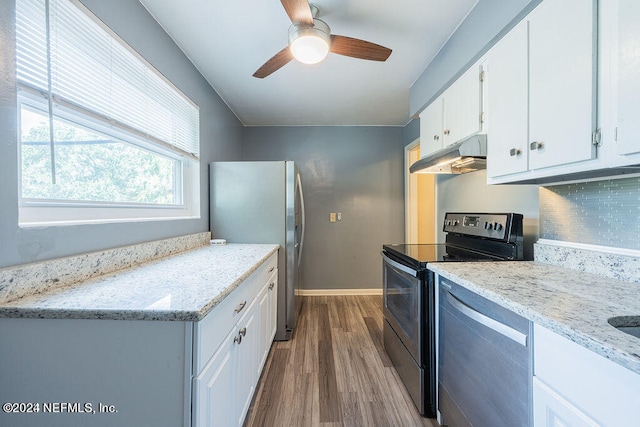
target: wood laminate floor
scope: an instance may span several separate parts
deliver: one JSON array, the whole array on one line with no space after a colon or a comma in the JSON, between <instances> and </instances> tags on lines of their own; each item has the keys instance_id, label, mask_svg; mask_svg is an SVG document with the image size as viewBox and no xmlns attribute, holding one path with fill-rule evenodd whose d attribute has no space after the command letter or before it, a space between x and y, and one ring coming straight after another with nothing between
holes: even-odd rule
<instances>
[{"instance_id":1,"label":"wood laminate floor","mask_svg":"<svg viewBox=\"0 0 640 427\"><path fill-rule=\"evenodd\" d=\"M274 343L261 378L256 395L245 424L249 427L297 426L426 426L437 427L437 421L420 416L386 354L382 342L382 327L381 296L314 296L305 298L294 336L291 341Z\"/></svg>"}]
</instances>

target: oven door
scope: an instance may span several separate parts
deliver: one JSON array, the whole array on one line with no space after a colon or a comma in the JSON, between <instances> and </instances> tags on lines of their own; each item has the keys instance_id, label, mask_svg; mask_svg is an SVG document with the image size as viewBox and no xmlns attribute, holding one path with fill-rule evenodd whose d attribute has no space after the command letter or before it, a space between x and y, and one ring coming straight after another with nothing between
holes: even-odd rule
<instances>
[{"instance_id":1,"label":"oven door","mask_svg":"<svg viewBox=\"0 0 640 427\"><path fill-rule=\"evenodd\" d=\"M419 367L424 367L422 349L422 330L424 326L423 303L423 287L420 273L412 268L390 258L383 251L383 310L385 318L403 343Z\"/></svg>"}]
</instances>

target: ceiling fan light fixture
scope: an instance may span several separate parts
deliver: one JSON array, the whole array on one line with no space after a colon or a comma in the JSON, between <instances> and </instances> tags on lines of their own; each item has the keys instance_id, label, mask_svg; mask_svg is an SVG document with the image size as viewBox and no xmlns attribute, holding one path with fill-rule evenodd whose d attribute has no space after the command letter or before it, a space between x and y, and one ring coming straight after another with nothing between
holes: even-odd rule
<instances>
[{"instance_id":1,"label":"ceiling fan light fixture","mask_svg":"<svg viewBox=\"0 0 640 427\"><path fill-rule=\"evenodd\" d=\"M289 32L289 43L291 52L295 59L305 64L315 64L320 62L327 56L331 42L330 29L327 24L318 19L314 19L314 25L310 26L301 24L295 24L290 27Z\"/></svg>"}]
</instances>

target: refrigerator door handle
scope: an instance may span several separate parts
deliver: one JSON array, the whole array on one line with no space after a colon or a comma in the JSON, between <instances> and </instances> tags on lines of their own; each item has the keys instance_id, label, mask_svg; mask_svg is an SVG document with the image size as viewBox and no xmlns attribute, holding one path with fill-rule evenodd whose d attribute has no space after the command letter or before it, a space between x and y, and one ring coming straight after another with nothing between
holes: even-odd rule
<instances>
[{"instance_id":1,"label":"refrigerator door handle","mask_svg":"<svg viewBox=\"0 0 640 427\"><path fill-rule=\"evenodd\" d=\"M301 235L299 244L298 257L298 266L300 265L303 248L304 241L305 227L305 213L304 198L301 180L299 172L296 176L296 183L300 195L301 215Z\"/></svg>"}]
</instances>

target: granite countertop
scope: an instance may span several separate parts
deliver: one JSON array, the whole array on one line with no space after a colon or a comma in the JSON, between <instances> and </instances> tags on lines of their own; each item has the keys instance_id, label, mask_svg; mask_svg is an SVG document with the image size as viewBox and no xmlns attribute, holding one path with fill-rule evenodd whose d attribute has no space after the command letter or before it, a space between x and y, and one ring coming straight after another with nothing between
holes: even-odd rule
<instances>
[{"instance_id":1,"label":"granite countertop","mask_svg":"<svg viewBox=\"0 0 640 427\"><path fill-rule=\"evenodd\" d=\"M278 250L278 245L268 244L228 244L224 245L209 245L112 273L101 275L79 283L42 293L30 295L0 304L0 317L41 318L62 318L132 320L196 321L201 319L217 305L272 254Z\"/></svg>"},{"instance_id":2,"label":"granite countertop","mask_svg":"<svg viewBox=\"0 0 640 427\"><path fill-rule=\"evenodd\" d=\"M624 281L537 262L467 262L463 263L433 263L429 268L437 273L486 298L615 362L635 372L640 374L640 339L622 332L607 323L607 319L616 316L640 316L640 284Z\"/></svg>"}]
</instances>

